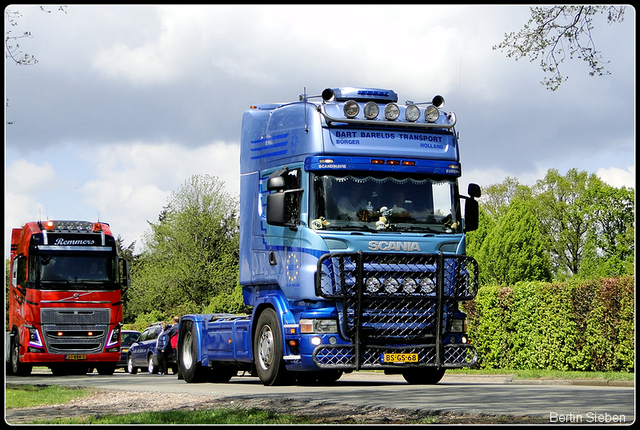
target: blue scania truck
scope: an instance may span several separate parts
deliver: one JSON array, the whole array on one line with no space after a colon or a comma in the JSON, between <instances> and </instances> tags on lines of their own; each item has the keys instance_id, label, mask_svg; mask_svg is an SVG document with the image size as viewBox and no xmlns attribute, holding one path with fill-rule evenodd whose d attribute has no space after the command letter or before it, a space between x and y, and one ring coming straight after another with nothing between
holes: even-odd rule
<instances>
[{"instance_id":1,"label":"blue scania truck","mask_svg":"<svg viewBox=\"0 0 640 430\"><path fill-rule=\"evenodd\" d=\"M458 303L474 298L478 288L478 266L474 259L465 255L465 232L477 229L479 186L470 183L466 196L459 193L458 182L461 172L455 113L443 111L444 98L436 95L430 102L401 104L393 90L348 87L326 89L318 96L299 95L297 102L254 105L243 114L241 141L240 250L240 282L245 303L253 308L251 315L210 314L185 316L181 318L178 346L180 372L187 382L206 381L226 382L240 371L259 377L263 385L337 380L343 373L367 369L402 375L410 384L434 384L440 381L446 369L473 366L478 356L466 333L465 316Z\"/></svg>"}]
</instances>

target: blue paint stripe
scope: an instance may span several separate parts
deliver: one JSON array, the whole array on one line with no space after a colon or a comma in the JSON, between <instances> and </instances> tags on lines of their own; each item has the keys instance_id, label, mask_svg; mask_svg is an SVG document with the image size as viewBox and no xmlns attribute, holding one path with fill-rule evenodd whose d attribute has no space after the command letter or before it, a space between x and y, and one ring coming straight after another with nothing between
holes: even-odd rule
<instances>
[{"instance_id":1,"label":"blue paint stripe","mask_svg":"<svg viewBox=\"0 0 640 430\"><path fill-rule=\"evenodd\" d=\"M262 143L267 142L272 140L276 140L288 137L289 133L285 133L285 134L278 135L264 138L262 139L251 141L250 143L254 144L258 143Z\"/></svg>"},{"instance_id":2,"label":"blue paint stripe","mask_svg":"<svg viewBox=\"0 0 640 430\"><path fill-rule=\"evenodd\" d=\"M288 144L288 140L281 142L254 148L251 148L250 151L259 151L267 149L275 148L285 146Z\"/></svg>"}]
</instances>

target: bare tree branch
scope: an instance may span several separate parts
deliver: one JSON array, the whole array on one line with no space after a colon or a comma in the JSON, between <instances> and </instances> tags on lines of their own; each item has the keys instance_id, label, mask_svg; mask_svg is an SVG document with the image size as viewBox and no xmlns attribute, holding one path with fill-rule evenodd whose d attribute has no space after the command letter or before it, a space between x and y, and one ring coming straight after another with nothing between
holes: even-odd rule
<instances>
[{"instance_id":1,"label":"bare tree branch","mask_svg":"<svg viewBox=\"0 0 640 430\"><path fill-rule=\"evenodd\" d=\"M608 62L603 61L601 53L597 49L592 36L593 20L596 14L607 15L607 23L623 22L625 6L568 6L534 7L530 8L532 16L520 31L505 34L503 42L492 47L506 53L507 57L517 60L527 57L531 62L539 60L541 69L551 76L544 78L541 83L554 92L568 77L563 75L560 70L560 66L567 58L571 59L576 58L581 59L588 64L590 76L600 76L611 73L604 67Z\"/></svg>"}]
</instances>

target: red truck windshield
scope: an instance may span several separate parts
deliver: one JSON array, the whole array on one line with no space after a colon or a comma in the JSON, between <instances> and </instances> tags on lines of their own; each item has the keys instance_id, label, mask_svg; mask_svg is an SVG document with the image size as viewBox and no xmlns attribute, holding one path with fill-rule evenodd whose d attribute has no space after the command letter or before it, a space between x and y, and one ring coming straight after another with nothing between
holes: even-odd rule
<instances>
[{"instance_id":1,"label":"red truck windshield","mask_svg":"<svg viewBox=\"0 0 640 430\"><path fill-rule=\"evenodd\" d=\"M117 260L111 255L92 255L69 253L41 254L36 257L34 262L31 266L31 274L30 279L35 280L36 288L45 289L112 289L119 281Z\"/></svg>"}]
</instances>

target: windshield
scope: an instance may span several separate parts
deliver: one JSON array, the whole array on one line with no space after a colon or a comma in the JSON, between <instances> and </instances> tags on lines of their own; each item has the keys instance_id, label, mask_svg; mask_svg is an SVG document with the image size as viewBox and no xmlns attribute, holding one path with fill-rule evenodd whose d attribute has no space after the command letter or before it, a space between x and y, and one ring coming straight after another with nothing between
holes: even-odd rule
<instances>
[{"instance_id":1,"label":"windshield","mask_svg":"<svg viewBox=\"0 0 640 430\"><path fill-rule=\"evenodd\" d=\"M397 231L435 233L456 233L461 231L456 181L447 179L403 177L396 174L392 176L360 176L314 175L310 218L311 228L319 230L355 230L379 232L384 231Z\"/></svg>"},{"instance_id":2,"label":"windshield","mask_svg":"<svg viewBox=\"0 0 640 430\"><path fill-rule=\"evenodd\" d=\"M35 258L30 270L37 284L41 284L41 288L50 289L55 285L59 285L61 289L75 288L86 289L113 289L115 283L119 282L118 266L117 261L113 256L103 254L90 255L82 254L67 253L63 254L40 254Z\"/></svg>"}]
</instances>

